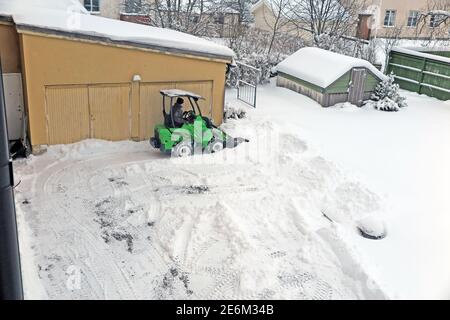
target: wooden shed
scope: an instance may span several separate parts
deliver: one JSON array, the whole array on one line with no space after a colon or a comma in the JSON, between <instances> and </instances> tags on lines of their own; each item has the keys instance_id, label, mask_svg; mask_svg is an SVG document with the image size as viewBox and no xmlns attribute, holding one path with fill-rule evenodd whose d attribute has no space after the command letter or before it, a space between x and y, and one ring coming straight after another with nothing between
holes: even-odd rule
<instances>
[{"instance_id":1,"label":"wooden shed","mask_svg":"<svg viewBox=\"0 0 450 320\"><path fill-rule=\"evenodd\" d=\"M318 48L307 47L301 49L281 62L277 67L277 86L284 87L310 97L325 107L331 106L343 102L349 102L360 107L364 100L369 99L376 86L381 80L385 79L385 75L367 61L347 56Z\"/></svg>"},{"instance_id":2,"label":"wooden shed","mask_svg":"<svg viewBox=\"0 0 450 320\"><path fill-rule=\"evenodd\" d=\"M5 0L0 8L0 39L4 39L0 51L4 73L12 72L20 74L23 80L23 93L29 121L29 136L35 153L43 145L66 144L90 138L110 140L145 140L152 135L154 126L162 121L160 90L172 88L182 89L198 93L206 98L200 105L204 114L213 118L216 124L220 124L223 116L226 71L234 56L233 51L221 45L183 33L63 10L11 6L7 8Z\"/></svg>"}]
</instances>

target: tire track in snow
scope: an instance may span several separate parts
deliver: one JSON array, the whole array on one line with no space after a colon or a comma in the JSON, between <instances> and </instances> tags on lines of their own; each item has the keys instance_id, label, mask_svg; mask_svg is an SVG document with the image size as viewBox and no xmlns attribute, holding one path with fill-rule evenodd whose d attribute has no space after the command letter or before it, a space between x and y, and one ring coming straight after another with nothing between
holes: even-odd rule
<instances>
[{"instance_id":1,"label":"tire track in snow","mask_svg":"<svg viewBox=\"0 0 450 320\"><path fill-rule=\"evenodd\" d=\"M233 165L213 164L203 167L189 163L167 163L168 159L149 159L149 152L135 152L131 158L126 147L123 151L97 155L93 153L88 158L75 160L68 157L45 169L32 182L35 186L31 193L45 192L40 198L49 198L42 207L44 213L35 224L42 229L46 219L53 220L51 226L53 234L38 236L38 240L63 239L66 230L76 231L84 242L69 244L70 250L60 247L68 260L83 267L88 278L85 289L78 293L67 293L66 297L104 298L105 293L110 297L131 298L184 298L215 299L295 298L318 299L360 297L369 293L358 291L358 279L348 279L342 272L339 263L348 264L329 248L328 240L318 241L319 237L297 215L308 214L309 207L291 205L290 200L300 198L302 204L318 202L318 196L334 182L327 163L313 158L295 162L283 170L273 171L247 164ZM112 224L133 237L133 252L127 252L125 242L112 239L108 244L102 240L100 224L93 221L95 205L109 197L113 200L111 206L102 209ZM63 284L54 285L47 282L47 289L52 297L63 294ZM138 220L141 213L145 216L152 225L147 226ZM142 207L142 211L127 214L127 205L133 209ZM179 235L184 227L186 232L184 237ZM343 290L341 286L349 286L352 290ZM333 276L340 280L331 283ZM86 253L79 255L78 249ZM192 185L200 188L189 189Z\"/></svg>"},{"instance_id":2,"label":"tire track in snow","mask_svg":"<svg viewBox=\"0 0 450 320\"><path fill-rule=\"evenodd\" d=\"M116 289L112 288L114 291L113 295L124 299L136 298L136 295L130 282L127 276L115 261L113 255L103 253L108 251L101 247L95 245L98 241L98 232L87 227L86 224L80 221L74 216L65 215L65 219L70 219L75 224L78 231L83 234L79 237L85 240L83 245L90 248L86 251L92 252L96 259L102 262L101 264L93 263L83 263L84 273L94 274L94 279L97 283L99 287L104 288L104 284L101 279L107 273L112 279L111 283L119 287ZM42 185L43 193L48 199L47 203L54 217L58 217L61 212L69 213L61 202L65 201L54 196L54 190L59 184L67 167L65 162L61 161L43 171L40 175L36 185ZM116 154L91 158L83 161L79 161L70 168L77 173L77 168L82 167L87 163L99 162L104 163L116 158ZM97 292L93 298L107 298L107 296L103 296ZM85 292L80 296L89 297L89 293ZM107 265L109 269L100 268L101 265ZM65 287L61 287L60 292L64 291ZM94 191L88 185L89 191ZM66 220L64 224L70 224ZM126 286L122 286L123 282ZM138 161L133 162L138 164Z\"/></svg>"}]
</instances>

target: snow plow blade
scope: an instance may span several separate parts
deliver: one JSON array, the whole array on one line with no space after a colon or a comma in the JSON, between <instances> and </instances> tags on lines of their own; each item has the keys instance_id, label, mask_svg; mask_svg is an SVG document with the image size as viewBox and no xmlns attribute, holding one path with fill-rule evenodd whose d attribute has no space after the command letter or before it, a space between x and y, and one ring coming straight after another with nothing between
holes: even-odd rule
<instances>
[{"instance_id":1,"label":"snow plow blade","mask_svg":"<svg viewBox=\"0 0 450 320\"><path fill-rule=\"evenodd\" d=\"M237 147L240 144L245 142L248 143L249 141L248 139L240 138L231 138L230 136L226 142L225 148L233 148Z\"/></svg>"}]
</instances>

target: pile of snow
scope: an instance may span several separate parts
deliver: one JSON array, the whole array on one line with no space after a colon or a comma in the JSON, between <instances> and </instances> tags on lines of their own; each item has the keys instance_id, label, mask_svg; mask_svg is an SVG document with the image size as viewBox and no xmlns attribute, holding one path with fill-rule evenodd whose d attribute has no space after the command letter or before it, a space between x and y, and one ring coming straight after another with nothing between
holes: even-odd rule
<instances>
[{"instance_id":1,"label":"pile of snow","mask_svg":"<svg viewBox=\"0 0 450 320\"><path fill-rule=\"evenodd\" d=\"M350 70L357 67L364 67L371 71L373 74L381 79L385 79L385 75L376 68L368 61L336 53L318 48L308 47L299 50L295 53L284 60L276 67L277 71L285 73L323 88L327 87Z\"/></svg>"},{"instance_id":2,"label":"pile of snow","mask_svg":"<svg viewBox=\"0 0 450 320\"><path fill-rule=\"evenodd\" d=\"M225 119L241 119L246 117L247 112L248 108L245 106L239 103L233 103L227 102L225 105L224 109L224 113Z\"/></svg>"},{"instance_id":3,"label":"pile of snow","mask_svg":"<svg viewBox=\"0 0 450 320\"><path fill-rule=\"evenodd\" d=\"M342 103L338 103L333 106L330 106L329 109L333 109L342 110L348 112L352 112L359 111L360 109L359 107L349 102L344 102Z\"/></svg>"},{"instance_id":4,"label":"pile of snow","mask_svg":"<svg viewBox=\"0 0 450 320\"><path fill-rule=\"evenodd\" d=\"M195 53L224 57L232 59L234 56L234 52L228 48L210 41L187 34L173 30L154 27L105 18L87 14L72 2L74 1L65 0L56 5L54 0L50 2L42 0L37 2L30 0L9 1L11 0L0 0L0 15L7 15L12 17L17 26L35 27L58 31L68 32L90 36L98 36L107 38L114 41L125 41L145 45L153 46L161 49L168 48ZM55 8L51 7L55 3Z\"/></svg>"}]
</instances>

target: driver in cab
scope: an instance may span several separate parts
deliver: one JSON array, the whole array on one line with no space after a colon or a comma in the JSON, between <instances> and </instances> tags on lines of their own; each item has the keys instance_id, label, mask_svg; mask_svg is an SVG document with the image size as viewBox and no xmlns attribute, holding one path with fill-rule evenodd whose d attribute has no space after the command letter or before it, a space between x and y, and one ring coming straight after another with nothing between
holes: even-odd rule
<instances>
[{"instance_id":1,"label":"driver in cab","mask_svg":"<svg viewBox=\"0 0 450 320\"><path fill-rule=\"evenodd\" d=\"M174 123L177 128L181 127L186 121L187 120L183 119L183 107L184 101L182 98L178 98L176 102L172 107L171 110L171 115L172 113Z\"/></svg>"}]
</instances>

